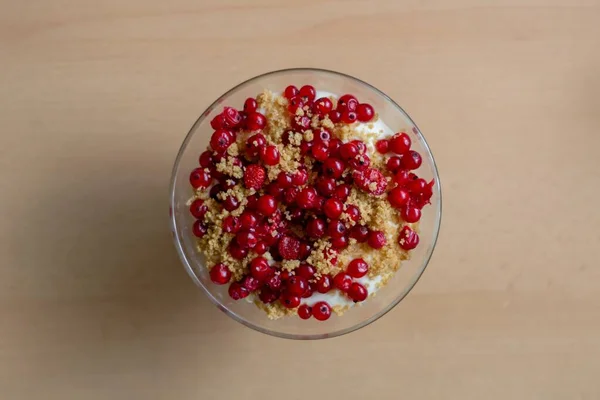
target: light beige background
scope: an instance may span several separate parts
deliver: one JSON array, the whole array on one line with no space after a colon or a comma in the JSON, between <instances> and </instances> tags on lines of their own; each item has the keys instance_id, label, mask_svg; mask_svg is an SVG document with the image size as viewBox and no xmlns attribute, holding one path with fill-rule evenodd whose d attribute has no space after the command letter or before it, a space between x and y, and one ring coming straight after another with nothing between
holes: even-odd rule
<instances>
[{"instance_id":1,"label":"light beige background","mask_svg":"<svg viewBox=\"0 0 600 400\"><path fill-rule=\"evenodd\" d=\"M286 1L118 0L0 0L0 148L0 399L306 399L311 397L357 399L600 399L600 341L600 215L597 204L600 191L600 1L570 0ZM182 139L197 116L217 96L238 82L268 70L294 66L316 66L352 73L382 89L403 105L423 130L439 163L444 195L444 220L438 247L422 281L401 305L370 327L338 339L307 343L270 338L240 326L215 309L189 280L175 255L167 224L167 189L172 163Z\"/></svg>"}]
</instances>

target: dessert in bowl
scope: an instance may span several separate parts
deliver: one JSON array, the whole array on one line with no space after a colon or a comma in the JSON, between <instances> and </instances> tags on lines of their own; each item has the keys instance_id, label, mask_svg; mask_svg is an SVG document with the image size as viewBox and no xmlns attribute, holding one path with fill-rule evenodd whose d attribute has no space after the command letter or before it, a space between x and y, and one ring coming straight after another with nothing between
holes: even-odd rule
<instances>
[{"instance_id":1,"label":"dessert in bowl","mask_svg":"<svg viewBox=\"0 0 600 400\"><path fill-rule=\"evenodd\" d=\"M400 301L414 285L429 261L438 234L441 211L439 180L431 153L422 135L404 111L378 90L355 78L328 71L309 69L294 69L265 74L243 83L222 96L200 117L184 141L174 168L171 193L172 223L175 242L185 266L194 280L220 308L239 321L262 332L293 338L318 338L334 336L354 330L378 318Z\"/></svg>"}]
</instances>

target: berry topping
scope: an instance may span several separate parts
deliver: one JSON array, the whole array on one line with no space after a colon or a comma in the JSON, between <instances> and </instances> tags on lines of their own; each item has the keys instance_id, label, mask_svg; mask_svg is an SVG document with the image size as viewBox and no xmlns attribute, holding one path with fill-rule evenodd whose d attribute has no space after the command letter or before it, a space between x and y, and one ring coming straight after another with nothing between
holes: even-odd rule
<instances>
[{"instance_id":1,"label":"berry topping","mask_svg":"<svg viewBox=\"0 0 600 400\"><path fill-rule=\"evenodd\" d=\"M273 269L269 266L268 261L263 257L256 257L251 261L250 266L250 272L252 276L260 281L264 281L268 278L274 273Z\"/></svg>"},{"instance_id":2,"label":"berry topping","mask_svg":"<svg viewBox=\"0 0 600 400\"><path fill-rule=\"evenodd\" d=\"M263 148L260 152L260 157L264 164L271 166L279 164L280 159L280 155L279 151L277 147L272 145L270 145Z\"/></svg>"},{"instance_id":3,"label":"berry topping","mask_svg":"<svg viewBox=\"0 0 600 400\"><path fill-rule=\"evenodd\" d=\"M341 291L346 293L349 289L352 283L352 277L348 274L344 272L339 272L333 279L335 287Z\"/></svg>"},{"instance_id":4,"label":"berry topping","mask_svg":"<svg viewBox=\"0 0 600 400\"><path fill-rule=\"evenodd\" d=\"M287 308L295 308L299 306L301 301L301 300L300 296L289 294L291 293L284 293L280 298L281 303Z\"/></svg>"},{"instance_id":5,"label":"berry topping","mask_svg":"<svg viewBox=\"0 0 600 400\"><path fill-rule=\"evenodd\" d=\"M389 150L389 142L387 139L383 139L377 141L375 146L377 151L381 154L384 154L388 152Z\"/></svg>"},{"instance_id":6,"label":"berry topping","mask_svg":"<svg viewBox=\"0 0 600 400\"><path fill-rule=\"evenodd\" d=\"M374 118L375 112L373 108L370 104L362 103L363 104L359 104L356 110L357 117L360 122L367 122Z\"/></svg>"},{"instance_id":7,"label":"berry topping","mask_svg":"<svg viewBox=\"0 0 600 400\"><path fill-rule=\"evenodd\" d=\"M194 217L198 219L202 219L208 210L208 207L203 203L205 202L201 199L195 199L190 206L190 212Z\"/></svg>"},{"instance_id":8,"label":"berry topping","mask_svg":"<svg viewBox=\"0 0 600 400\"><path fill-rule=\"evenodd\" d=\"M230 297L235 300L239 300L244 298L248 296L250 292L249 293L248 289L243 286L239 283L237 282L233 282L229 287L228 292Z\"/></svg>"},{"instance_id":9,"label":"berry topping","mask_svg":"<svg viewBox=\"0 0 600 400\"><path fill-rule=\"evenodd\" d=\"M277 202L273 195L263 195L258 199L257 206L257 212L264 216L269 216L274 213L277 208Z\"/></svg>"},{"instance_id":10,"label":"berry topping","mask_svg":"<svg viewBox=\"0 0 600 400\"><path fill-rule=\"evenodd\" d=\"M406 133L399 133L395 135L390 139L389 149L393 152L397 154L403 154L409 150L411 145L411 141L409 137Z\"/></svg>"},{"instance_id":11,"label":"berry topping","mask_svg":"<svg viewBox=\"0 0 600 400\"><path fill-rule=\"evenodd\" d=\"M256 112L252 112L247 115L246 120L246 125L247 129L251 131L255 131L263 129L266 125L266 118L263 114Z\"/></svg>"},{"instance_id":12,"label":"berry topping","mask_svg":"<svg viewBox=\"0 0 600 400\"><path fill-rule=\"evenodd\" d=\"M385 233L381 231L371 231L369 234L368 238L368 242L369 246L375 249L379 249L383 247L386 243L387 241L385 235Z\"/></svg>"},{"instance_id":13,"label":"berry topping","mask_svg":"<svg viewBox=\"0 0 600 400\"><path fill-rule=\"evenodd\" d=\"M207 188L211 184L212 180L211 174L206 169L200 168L195 168L190 175L190 183L194 189L203 188Z\"/></svg>"},{"instance_id":14,"label":"berry topping","mask_svg":"<svg viewBox=\"0 0 600 400\"><path fill-rule=\"evenodd\" d=\"M330 291L333 287L333 279L328 275L322 275L317 282L317 291L320 293L326 293Z\"/></svg>"},{"instance_id":15,"label":"berry topping","mask_svg":"<svg viewBox=\"0 0 600 400\"><path fill-rule=\"evenodd\" d=\"M309 286L307 279L301 276L293 275L288 279L287 286L287 293L294 295L301 296L305 293Z\"/></svg>"},{"instance_id":16,"label":"berry topping","mask_svg":"<svg viewBox=\"0 0 600 400\"><path fill-rule=\"evenodd\" d=\"M193 225L192 229L193 233L196 237L201 238L207 233L208 229L206 225L201 221L197 219Z\"/></svg>"}]
</instances>

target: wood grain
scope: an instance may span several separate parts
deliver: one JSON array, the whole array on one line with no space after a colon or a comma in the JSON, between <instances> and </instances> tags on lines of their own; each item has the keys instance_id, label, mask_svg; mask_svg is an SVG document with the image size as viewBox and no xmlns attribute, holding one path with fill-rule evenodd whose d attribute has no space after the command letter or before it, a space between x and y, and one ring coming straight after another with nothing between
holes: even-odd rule
<instances>
[{"instance_id":1,"label":"wood grain","mask_svg":"<svg viewBox=\"0 0 600 400\"><path fill-rule=\"evenodd\" d=\"M306 392L349 399L600 399L600 269L600 215L596 203L600 190L600 167L596 151L600 146L600 1L547 0L307 1L298 3L274 1L118 0L6 0L0 1L0 176L2 220L0 235L0 398L5 399L280 399L306 399ZM376 85L402 104L423 130L439 163L445 203L441 239L428 270L411 295L395 310L368 328L337 339L310 343L277 340L243 328L212 307L187 277L174 252L166 220L168 182L174 156L191 123L214 98L238 82L262 72L292 66L314 66L346 72Z\"/></svg>"}]
</instances>

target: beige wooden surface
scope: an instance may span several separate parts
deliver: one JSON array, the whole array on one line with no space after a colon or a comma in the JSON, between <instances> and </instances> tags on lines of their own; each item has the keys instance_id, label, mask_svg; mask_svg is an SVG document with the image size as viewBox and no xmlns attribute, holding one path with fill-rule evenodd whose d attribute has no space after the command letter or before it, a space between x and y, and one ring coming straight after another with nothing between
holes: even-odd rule
<instances>
[{"instance_id":1,"label":"beige wooden surface","mask_svg":"<svg viewBox=\"0 0 600 400\"><path fill-rule=\"evenodd\" d=\"M0 0L0 210L0 399L291 399L324 398L365 399L600 399L600 213L597 205L600 186L600 1L571 0L285 1L121 0ZM213 307L188 278L176 257L167 224L167 187L174 156L191 123L214 98L238 82L265 71L292 66L314 66L343 71L375 84L403 105L423 130L439 163L444 195L443 225L438 247L422 280L402 304L375 324L343 338L311 343L275 339L243 328Z\"/></svg>"}]
</instances>

